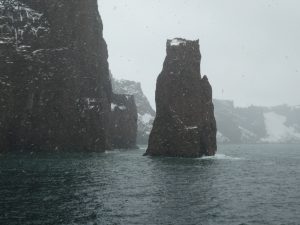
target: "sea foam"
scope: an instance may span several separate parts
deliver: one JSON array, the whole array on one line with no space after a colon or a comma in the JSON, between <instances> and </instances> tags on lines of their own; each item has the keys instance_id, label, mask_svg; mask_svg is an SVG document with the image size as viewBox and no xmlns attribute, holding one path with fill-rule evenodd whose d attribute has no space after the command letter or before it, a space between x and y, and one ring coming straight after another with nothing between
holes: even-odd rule
<instances>
[{"instance_id":1,"label":"sea foam","mask_svg":"<svg viewBox=\"0 0 300 225\"><path fill-rule=\"evenodd\" d=\"M224 154L217 154L214 156L205 156L201 158L198 159L205 160L211 160L209 159L218 160L244 160L244 158L243 158L228 156Z\"/></svg>"}]
</instances>

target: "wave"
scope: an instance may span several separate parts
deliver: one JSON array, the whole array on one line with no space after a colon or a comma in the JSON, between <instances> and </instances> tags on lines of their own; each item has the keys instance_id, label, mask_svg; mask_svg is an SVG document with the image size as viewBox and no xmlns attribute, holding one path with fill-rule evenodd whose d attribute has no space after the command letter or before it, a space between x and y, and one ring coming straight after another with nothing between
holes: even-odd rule
<instances>
[{"instance_id":1,"label":"wave","mask_svg":"<svg viewBox=\"0 0 300 225\"><path fill-rule=\"evenodd\" d=\"M244 158L243 158L228 156L224 154L217 154L214 156L205 156L199 159L202 160L209 160L211 159L216 160L244 160Z\"/></svg>"},{"instance_id":2,"label":"wave","mask_svg":"<svg viewBox=\"0 0 300 225\"><path fill-rule=\"evenodd\" d=\"M108 154L112 154L121 153L121 150L119 149L116 149L112 150L107 150L103 153Z\"/></svg>"}]
</instances>

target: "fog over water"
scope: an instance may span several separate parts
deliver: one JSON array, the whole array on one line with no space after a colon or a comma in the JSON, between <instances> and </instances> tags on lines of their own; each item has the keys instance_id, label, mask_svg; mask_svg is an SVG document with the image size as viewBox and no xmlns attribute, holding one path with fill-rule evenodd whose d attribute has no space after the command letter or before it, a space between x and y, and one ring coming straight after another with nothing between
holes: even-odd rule
<instances>
[{"instance_id":1,"label":"fog over water","mask_svg":"<svg viewBox=\"0 0 300 225\"><path fill-rule=\"evenodd\" d=\"M286 103L292 105L300 105L300 87L300 43L300 16L299 12L300 1L295 0L171 0L99 0L99 7L104 25L104 36L108 45L110 68L115 77L138 81L142 83L142 88L154 107L154 100L156 79L161 70L165 54L165 46L167 38L181 37L189 39L200 39L202 58L202 75L207 74L213 87L214 98L234 100L238 106L259 105L276 105Z\"/></svg>"}]
</instances>

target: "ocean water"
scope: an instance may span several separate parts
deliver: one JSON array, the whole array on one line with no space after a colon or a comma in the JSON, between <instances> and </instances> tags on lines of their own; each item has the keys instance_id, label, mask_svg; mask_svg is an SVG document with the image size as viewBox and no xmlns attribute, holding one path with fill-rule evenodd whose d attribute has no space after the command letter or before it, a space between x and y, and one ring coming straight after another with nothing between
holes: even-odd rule
<instances>
[{"instance_id":1,"label":"ocean water","mask_svg":"<svg viewBox=\"0 0 300 225\"><path fill-rule=\"evenodd\" d=\"M217 156L198 159L170 158L159 158L143 157L144 149L103 153L83 154L78 153L32 154L4 155L0 156L0 224L7 225L14 224L18 225L35 224L99 224L108 225L112 224L167 225L204 225L211 224L234 225L300 225L300 145L220 145Z\"/></svg>"}]
</instances>

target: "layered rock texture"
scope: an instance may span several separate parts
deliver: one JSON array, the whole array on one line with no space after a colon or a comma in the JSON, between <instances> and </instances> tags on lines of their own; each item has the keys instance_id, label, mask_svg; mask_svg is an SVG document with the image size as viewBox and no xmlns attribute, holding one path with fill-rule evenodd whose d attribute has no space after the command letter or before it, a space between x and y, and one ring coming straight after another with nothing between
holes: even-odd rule
<instances>
[{"instance_id":1,"label":"layered rock texture","mask_svg":"<svg viewBox=\"0 0 300 225\"><path fill-rule=\"evenodd\" d=\"M13 1L15 5L8 7L0 3L0 151L11 150L36 150L71 150L102 151L110 147L109 120L111 109L112 90L109 76L107 47L102 35L102 23L98 11L97 0L87 0L83 1L73 0L24 0L22 1Z\"/></svg>"},{"instance_id":2,"label":"layered rock texture","mask_svg":"<svg viewBox=\"0 0 300 225\"><path fill-rule=\"evenodd\" d=\"M216 122L214 116L214 109L212 101L212 89L206 76L201 79L200 68L201 57L199 49L199 41L190 41L178 38L167 41L167 54L162 71L158 77L156 89L156 116L150 136L148 148L145 154L153 156L195 157L208 156L214 155L217 149L216 142Z\"/></svg>"},{"instance_id":3,"label":"layered rock texture","mask_svg":"<svg viewBox=\"0 0 300 225\"><path fill-rule=\"evenodd\" d=\"M137 126L137 110L135 102L133 95L117 94L113 94L111 106L111 112L112 110L111 119L111 129L110 127L111 132L112 146L114 149L118 148L127 149L132 148L136 148Z\"/></svg>"},{"instance_id":4,"label":"layered rock texture","mask_svg":"<svg viewBox=\"0 0 300 225\"><path fill-rule=\"evenodd\" d=\"M272 107L260 107L256 106L244 107L235 107L233 101L219 100L214 100L215 110L215 114L218 126L218 131L217 138L219 143L245 144L268 143L300 143L300 106L290 106L284 105Z\"/></svg>"},{"instance_id":5,"label":"layered rock texture","mask_svg":"<svg viewBox=\"0 0 300 225\"><path fill-rule=\"evenodd\" d=\"M148 143L149 135L151 131L153 122L155 117L155 112L151 106L147 98L144 94L141 87L141 84L137 82L126 80L122 80L112 79L112 85L114 94L115 93L121 94L132 95L134 96L137 108L138 116L137 125L138 123L137 134L137 144L143 145L147 145Z\"/></svg>"}]
</instances>

